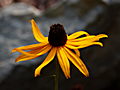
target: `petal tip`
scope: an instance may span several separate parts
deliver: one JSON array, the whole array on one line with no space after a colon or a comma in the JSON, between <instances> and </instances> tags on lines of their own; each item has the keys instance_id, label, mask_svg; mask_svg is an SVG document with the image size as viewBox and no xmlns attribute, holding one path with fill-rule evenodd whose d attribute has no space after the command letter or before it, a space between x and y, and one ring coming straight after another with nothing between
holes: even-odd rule
<instances>
[{"instance_id":1,"label":"petal tip","mask_svg":"<svg viewBox=\"0 0 120 90\"><path fill-rule=\"evenodd\" d=\"M40 76L40 70L39 72L36 68L34 75L34 77Z\"/></svg>"},{"instance_id":2,"label":"petal tip","mask_svg":"<svg viewBox=\"0 0 120 90\"><path fill-rule=\"evenodd\" d=\"M35 73L34 77L38 77L40 75Z\"/></svg>"},{"instance_id":3,"label":"petal tip","mask_svg":"<svg viewBox=\"0 0 120 90\"><path fill-rule=\"evenodd\" d=\"M34 19L29 20L32 22L34 22Z\"/></svg>"},{"instance_id":4,"label":"petal tip","mask_svg":"<svg viewBox=\"0 0 120 90\"><path fill-rule=\"evenodd\" d=\"M69 76L65 76L67 80L68 79L72 77Z\"/></svg>"},{"instance_id":5,"label":"petal tip","mask_svg":"<svg viewBox=\"0 0 120 90\"><path fill-rule=\"evenodd\" d=\"M99 34L99 36L98 34L99 38L108 38L108 35L104 34Z\"/></svg>"},{"instance_id":6,"label":"petal tip","mask_svg":"<svg viewBox=\"0 0 120 90\"><path fill-rule=\"evenodd\" d=\"M108 38L108 35L105 34L104 33L102 38Z\"/></svg>"},{"instance_id":7,"label":"petal tip","mask_svg":"<svg viewBox=\"0 0 120 90\"><path fill-rule=\"evenodd\" d=\"M88 69L87 71L83 73L82 71L82 73L87 77L89 77L89 74Z\"/></svg>"},{"instance_id":8,"label":"petal tip","mask_svg":"<svg viewBox=\"0 0 120 90\"><path fill-rule=\"evenodd\" d=\"M12 49L11 53L10 51L11 54L17 51L14 49Z\"/></svg>"},{"instance_id":9,"label":"petal tip","mask_svg":"<svg viewBox=\"0 0 120 90\"><path fill-rule=\"evenodd\" d=\"M108 35L105 35L106 38L108 38Z\"/></svg>"},{"instance_id":10,"label":"petal tip","mask_svg":"<svg viewBox=\"0 0 120 90\"><path fill-rule=\"evenodd\" d=\"M89 77L89 73L88 73L84 76Z\"/></svg>"},{"instance_id":11,"label":"petal tip","mask_svg":"<svg viewBox=\"0 0 120 90\"><path fill-rule=\"evenodd\" d=\"M15 62L20 62L20 60L16 59Z\"/></svg>"},{"instance_id":12,"label":"petal tip","mask_svg":"<svg viewBox=\"0 0 120 90\"><path fill-rule=\"evenodd\" d=\"M99 46L103 47L103 44L100 42L95 42L96 45L101 45Z\"/></svg>"},{"instance_id":13,"label":"petal tip","mask_svg":"<svg viewBox=\"0 0 120 90\"><path fill-rule=\"evenodd\" d=\"M100 47L103 47L103 44L102 43L98 45L102 46Z\"/></svg>"}]
</instances>

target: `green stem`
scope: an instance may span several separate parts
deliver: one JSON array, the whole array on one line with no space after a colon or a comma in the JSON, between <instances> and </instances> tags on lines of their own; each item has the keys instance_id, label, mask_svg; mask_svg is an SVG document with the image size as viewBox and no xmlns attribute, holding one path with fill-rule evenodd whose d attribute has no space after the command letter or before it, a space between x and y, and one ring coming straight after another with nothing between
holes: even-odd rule
<instances>
[{"instance_id":1,"label":"green stem","mask_svg":"<svg viewBox=\"0 0 120 90\"><path fill-rule=\"evenodd\" d=\"M55 69L56 67L55 74L55 90L58 90L59 78L59 65L57 61L57 59L55 59L55 67L56 65Z\"/></svg>"}]
</instances>

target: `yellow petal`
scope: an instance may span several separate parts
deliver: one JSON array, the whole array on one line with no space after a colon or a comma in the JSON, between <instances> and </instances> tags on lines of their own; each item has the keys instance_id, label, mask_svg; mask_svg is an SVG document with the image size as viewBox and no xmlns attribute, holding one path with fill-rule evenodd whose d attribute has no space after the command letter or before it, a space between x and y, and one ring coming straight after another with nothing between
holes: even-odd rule
<instances>
[{"instance_id":1,"label":"yellow petal","mask_svg":"<svg viewBox=\"0 0 120 90\"><path fill-rule=\"evenodd\" d=\"M16 58L16 62L29 60L32 59L36 58L37 57L39 56L34 56L30 57L32 56L27 56L23 54L20 55L20 56ZM28 52L33 54L34 52L34 55L37 51L38 54L38 50L33 50Z\"/></svg>"},{"instance_id":2,"label":"yellow petal","mask_svg":"<svg viewBox=\"0 0 120 90\"><path fill-rule=\"evenodd\" d=\"M95 36L91 35L93 37L91 37L87 39L83 41L85 42L94 42L99 40L99 39L108 37L108 36L104 34L100 34Z\"/></svg>"},{"instance_id":3,"label":"yellow petal","mask_svg":"<svg viewBox=\"0 0 120 90\"><path fill-rule=\"evenodd\" d=\"M99 38L108 38L108 35L104 34L100 34L96 36Z\"/></svg>"},{"instance_id":4,"label":"yellow petal","mask_svg":"<svg viewBox=\"0 0 120 90\"><path fill-rule=\"evenodd\" d=\"M28 52L26 52L20 49L16 48L15 50L18 52L19 52L27 56L32 56L41 55L42 52L37 54L32 54ZM48 47L51 48L49 44L48 43ZM40 49L42 48L37 48ZM43 52L44 52L44 51L43 50Z\"/></svg>"},{"instance_id":5,"label":"yellow petal","mask_svg":"<svg viewBox=\"0 0 120 90\"><path fill-rule=\"evenodd\" d=\"M41 34L40 30L34 20L32 19L31 21L33 34L35 38L38 42L46 42L46 40L42 33Z\"/></svg>"},{"instance_id":6,"label":"yellow petal","mask_svg":"<svg viewBox=\"0 0 120 90\"><path fill-rule=\"evenodd\" d=\"M52 47L49 43L46 47L42 48L40 52L37 54L36 55L40 56L40 55L44 54L49 51Z\"/></svg>"},{"instance_id":7,"label":"yellow petal","mask_svg":"<svg viewBox=\"0 0 120 90\"><path fill-rule=\"evenodd\" d=\"M16 48L13 49L12 52L13 53L17 51L17 49L26 50L37 49L35 48L43 47L49 43L38 43L40 44L35 44L24 46Z\"/></svg>"},{"instance_id":8,"label":"yellow petal","mask_svg":"<svg viewBox=\"0 0 120 90\"><path fill-rule=\"evenodd\" d=\"M87 77L89 76L89 73L85 65L79 57L71 51L65 47L64 48L65 52L68 58L80 71Z\"/></svg>"},{"instance_id":9,"label":"yellow petal","mask_svg":"<svg viewBox=\"0 0 120 90\"><path fill-rule=\"evenodd\" d=\"M76 55L78 55L80 58L80 51L77 49L72 49L75 51Z\"/></svg>"},{"instance_id":10,"label":"yellow petal","mask_svg":"<svg viewBox=\"0 0 120 90\"><path fill-rule=\"evenodd\" d=\"M27 56L23 58L19 57L15 59L17 60L15 62L25 61L33 59L39 57L37 56L32 56L34 57Z\"/></svg>"},{"instance_id":11,"label":"yellow petal","mask_svg":"<svg viewBox=\"0 0 120 90\"><path fill-rule=\"evenodd\" d=\"M88 35L86 36L90 35L86 32L84 31L78 31L80 32L76 32L68 36L68 39L74 39L82 35Z\"/></svg>"},{"instance_id":12,"label":"yellow petal","mask_svg":"<svg viewBox=\"0 0 120 90\"><path fill-rule=\"evenodd\" d=\"M78 49L87 47L93 45L98 45L102 46L104 45L100 42L90 42L92 43L88 43L81 45L77 46L66 44L64 45L68 48L73 49Z\"/></svg>"},{"instance_id":13,"label":"yellow petal","mask_svg":"<svg viewBox=\"0 0 120 90\"><path fill-rule=\"evenodd\" d=\"M33 54L31 54L20 49L16 48L15 50L18 52L19 52L26 55L27 56L36 56Z\"/></svg>"},{"instance_id":14,"label":"yellow petal","mask_svg":"<svg viewBox=\"0 0 120 90\"><path fill-rule=\"evenodd\" d=\"M68 44L76 46L82 45L93 42L97 41L101 38L104 38L108 36L104 34L100 34L100 35L95 36L91 35L93 36L89 36L81 38L70 40L67 41L67 45Z\"/></svg>"},{"instance_id":15,"label":"yellow petal","mask_svg":"<svg viewBox=\"0 0 120 90\"><path fill-rule=\"evenodd\" d=\"M48 52L51 48L51 46L50 45L46 45L46 46L40 49L36 49L31 51L27 51L29 52L27 53L34 54L34 56L28 56L23 54L21 55L17 58L16 57L16 62L29 60L32 59L33 59Z\"/></svg>"},{"instance_id":16,"label":"yellow petal","mask_svg":"<svg viewBox=\"0 0 120 90\"><path fill-rule=\"evenodd\" d=\"M41 65L37 68L36 68L35 72L35 76L36 78L39 74L40 76L41 69L45 66L52 61L55 56L57 48L55 47L53 47L48 55Z\"/></svg>"},{"instance_id":17,"label":"yellow petal","mask_svg":"<svg viewBox=\"0 0 120 90\"><path fill-rule=\"evenodd\" d=\"M80 42L86 40L93 39L91 38L97 37L95 35L92 35L84 37L75 39L70 39L69 38L68 43L71 42Z\"/></svg>"},{"instance_id":18,"label":"yellow petal","mask_svg":"<svg viewBox=\"0 0 120 90\"><path fill-rule=\"evenodd\" d=\"M65 75L67 79L70 78L70 64L67 57L64 52L62 47L59 47L57 51L57 55L59 63L63 72L64 72L64 76Z\"/></svg>"}]
</instances>

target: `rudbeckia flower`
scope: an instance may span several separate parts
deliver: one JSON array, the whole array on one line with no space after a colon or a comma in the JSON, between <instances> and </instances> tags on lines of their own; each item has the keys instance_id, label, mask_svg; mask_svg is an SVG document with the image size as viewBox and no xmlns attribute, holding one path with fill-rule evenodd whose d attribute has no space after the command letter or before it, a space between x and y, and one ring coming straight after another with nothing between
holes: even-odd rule
<instances>
[{"instance_id":1,"label":"rudbeckia flower","mask_svg":"<svg viewBox=\"0 0 120 90\"><path fill-rule=\"evenodd\" d=\"M48 37L45 37L40 31L40 30L34 20L32 19L31 21L33 34L35 38L39 43L37 44L27 45L29 46L24 46L16 48L13 49L12 52L18 52L23 53L18 57L16 58L16 62L29 60L40 56L48 52L49 52L46 58L39 67L36 68L35 73L35 77L39 75L40 75L41 69L51 62L54 58L56 55L58 59L58 61L62 70L63 71L66 78L70 78L70 62L74 64L78 69L81 72L86 76L89 76L89 73L85 65L81 59L80 58L80 53L78 49L84 48L93 45L98 45L102 46L104 45L100 42L98 42L100 38L103 38L108 36L104 34L94 35L89 35L87 32L83 31L79 31L74 33L70 35L67 35L64 29L63 25L59 24L53 24L50 28L49 34ZM84 35L86 36L82 37L80 37Z\"/></svg>"}]
</instances>

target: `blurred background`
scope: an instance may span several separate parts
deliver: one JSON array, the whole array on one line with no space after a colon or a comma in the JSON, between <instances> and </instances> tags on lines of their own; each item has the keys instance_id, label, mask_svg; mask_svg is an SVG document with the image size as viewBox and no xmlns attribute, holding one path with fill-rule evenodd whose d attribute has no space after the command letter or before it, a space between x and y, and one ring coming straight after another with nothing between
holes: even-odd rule
<instances>
[{"instance_id":1,"label":"blurred background","mask_svg":"<svg viewBox=\"0 0 120 90\"><path fill-rule=\"evenodd\" d=\"M0 90L54 90L54 78L49 75L54 73L55 68L54 67L54 62L51 63L44 68L43 69L40 77L34 78L34 71L36 67L40 65L43 60L45 59L46 55L44 55L41 57L28 61L15 63L15 59L20 53L10 54L12 49L20 46L25 45L36 43L36 42L32 34L30 21L33 17L40 28L42 33L47 36L49 31L49 27L53 24L58 23L63 24L66 30L67 34L70 34L82 30L87 30L90 34L94 34L105 33L110 37L107 39L102 39L104 47L97 46L83 49L81 49L81 58L86 65L90 73L90 77L87 78L80 73L75 66L71 64L71 78L67 80L61 71L60 75L59 86L59 90L120 90L120 39L120 0L0 0Z\"/></svg>"}]
</instances>

